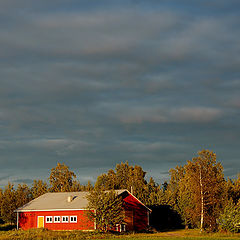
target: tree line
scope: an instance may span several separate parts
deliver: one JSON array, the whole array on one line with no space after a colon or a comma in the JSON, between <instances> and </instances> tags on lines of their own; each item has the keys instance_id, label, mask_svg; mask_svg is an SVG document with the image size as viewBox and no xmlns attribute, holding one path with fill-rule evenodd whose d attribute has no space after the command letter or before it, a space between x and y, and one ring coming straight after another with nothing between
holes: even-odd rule
<instances>
[{"instance_id":1,"label":"tree line","mask_svg":"<svg viewBox=\"0 0 240 240\"><path fill-rule=\"evenodd\" d=\"M64 164L58 163L56 167L51 169L51 172L47 182L40 180L34 180L32 186L24 184L19 184L15 189L13 184L9 183L4 189L0 189L0 199L1 219L5 222L16 222L15 215L13 211L31 200L47 192L91 191L96 194L105 190L127 189L131 192L141 201L147 206L153 209L167 207L177 214L186 228L198 228L202 231L204 230L215 231L221 229L236 232L240 230L240 175L235 179L225 179L221 163L217 161L216 154L208 150L203 150L198 152L198 156L187 161L185 165L176 167L169 170L170 179L161 184L156 183L153 178L146 180L146 172L139 165L131 166L127 161L116 165L115 169L111 169L97 177L94 187L89 181L86 185L81 185L77 179L75 173L69 170L69 167Z\"/></svg>"}]
</instances>

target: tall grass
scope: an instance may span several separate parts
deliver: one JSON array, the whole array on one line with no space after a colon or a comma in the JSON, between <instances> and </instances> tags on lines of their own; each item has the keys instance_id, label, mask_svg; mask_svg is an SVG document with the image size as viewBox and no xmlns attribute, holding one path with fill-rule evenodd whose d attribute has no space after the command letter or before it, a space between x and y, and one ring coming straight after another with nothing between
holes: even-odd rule
<instances>
[{"instance_id":1,"label":"tall grass","mask_svg":"<svg viewBox=\"0 0 240 240\"><path fill-rule=\"evenodd\" d=\"M150 234L144 233L128 233L118 234L106 233L94 232L72 231L54 231L43 229L32 229L27 231L19 230L0 231L0 240L9 240L7 239L16 240L26 240L30 239L43 240L58 240L64 239L68 240L97 239L120 240L175 240L179 239L188 240L231 240L240 239L240 234L231 234L219 233L209 234L205 233L200 235L199 231L193 230L183 230L164 232Z\"/></svg>"}]
</instances>

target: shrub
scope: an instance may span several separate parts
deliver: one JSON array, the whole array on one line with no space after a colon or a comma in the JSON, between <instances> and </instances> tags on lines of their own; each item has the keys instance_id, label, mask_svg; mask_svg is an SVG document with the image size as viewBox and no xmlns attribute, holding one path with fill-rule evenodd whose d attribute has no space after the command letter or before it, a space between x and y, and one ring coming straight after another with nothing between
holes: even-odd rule
<instances>
[{"instance_id":1,"label":"shrub","mask_svg":"<svg viewBox=\"0 0 240 240\"><path fill-rule=\"evenodd\" d=\"M218 220L218 223L221 230L223 230L233 232L239 232L240 230L240 202L239 200L238 204L234 204L233 201L229 201L223 212L220 216Z\"/></svg>"}]
</instances>

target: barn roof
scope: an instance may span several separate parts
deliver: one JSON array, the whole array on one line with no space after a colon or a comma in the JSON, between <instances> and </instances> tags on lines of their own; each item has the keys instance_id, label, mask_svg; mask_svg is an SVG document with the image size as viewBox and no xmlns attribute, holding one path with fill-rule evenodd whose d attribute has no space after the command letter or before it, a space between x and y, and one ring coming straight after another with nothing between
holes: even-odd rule
<instances>
[{"instance_id":1,"label":"barn roof","mask_svg":"<svg viewBox=\"0 0 240 240\"><path fill-rule=\"evenodd\" d=\"M86 209L88 204L88 201L86 197L89 193L89 192L56 192L52 193L47 193L31 201L23 206L18 208L15 212L34 211L41 211L60 210L75 210ZM118 195L123 193L124 192L128 192L129 194L128 190L115 190L115 191ZM68 197L71 197L72 201L68 202Z\"/></svg>"}]
</instances>

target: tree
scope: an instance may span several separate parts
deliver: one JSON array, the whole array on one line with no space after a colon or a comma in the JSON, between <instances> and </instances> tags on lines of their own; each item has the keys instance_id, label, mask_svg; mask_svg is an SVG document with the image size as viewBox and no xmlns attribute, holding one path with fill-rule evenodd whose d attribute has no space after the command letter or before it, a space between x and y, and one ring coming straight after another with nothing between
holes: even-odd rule
<instances>
[{"instance_id":1,"label":"tree","mask_svg":"<svg viewBox=\"0 0 240 240\"><path fill-rule=\"evenodd\" d=\"M2 197L1 212L2 219L6 222L13 223L15 222L16 218L14 211L17 207L16 194L14 189L14 185L9 182L7 186L6 186Z\"/></svg>"},{"instance_id":2,"label":"tree","mask_svg":"<svg viewBox=\"0 0 240 240\"><path fill-rule=\"evenodd\" d=\"M233 232L239 232L240 230L240 201L238 204L234 204L233 200L229 200L227 205L224 209L223 213L219 215L218 223L220 227L221 231L222 230Z\"/></svg>"},{"instance_id":3,"label":"tree","mask_svg":"<svg viewBox=\"0 0 240 240\"><path fill-rule=\"evenodd\" d=\"M121 162L121 164L117 164L115 168L116 176L116 185L117 189L126 189L130 190L131 186L132 186L133 172L133 166L129 166L128 162L126 161L125 163Z\"/></svg>"},{"instance_id":4,"label":"tree","mask_svg":"<svg viewBox=\"0 0 240 240\"><path fill-rule=\"evenodd\" d=\"M165 200L163 188L162 190L155 182L151 176L147 185L148 188L147 193L148 197L146 199L145 204L151 207L152 206L159 206L165 204Z\"/></svg>"},{"instance_id":5,"label":"tree","mask_svg":"<svg viewBox=\"0 0 240 240\"><path fill-rule=\"evenodd\" d=\"M2 220L2 216L1 212L3 199L3 192L1 188L0 189L0 220Z\"/></svg>"},{"instance_id":6,"label":"tree","mask_svg":"<svg viewBox=\"0 0 240 240\"><path fill-rule=\"evenodd\" d=\"M141 167L137 165L133 166L129 165L128 162L123 163L122 161L121 164L117 164L115 168L115 171L112 169L109 170L107 174L103 174L98 177L95 186L96 189L101 188L105 190L118 189L126 189L133 193L137 198L141 200L144 204L147 203L148 195L148 189L147 182L145 179L146 171L145 173Z\"/></svg>"},{"instance_id":7,"label":"tree","mask_svg":"<svg viewBox=\"0 0 240 240\"><path fill-rule=\"evenodd\" d=\"M187 162L185 166L185 172L184 177L180 183L184 186L185 195L190 199L185 206L185 210L190 217L193 225L199 225L201 231L205 228L216 229L216 219L218 218L223 206L225 189L225 182L223 174L223 168L221 164L216 162L216 154L208 150L203 150L198 152L198 156Z\"/></svg>"},{"instance_id":8,"label":"tree","mask_svg":"<svg viewBox=\"0 0 240 240\"><path fill-rule=\"evenodd\" d=\"M47 191L48 193L48 187L47 183L42 181L43 180L34 180L33 183L33 185L31 189L33 199L38 197L46 193Z\"/></svg>"},{"instance_id":9,"label":"tree","mask_svg":"<svg viewBox=\"0 0 240 240\"><path fill-rule=\"evenodd\" d=\"M31 200L32 200L32 196L31 191L28 186L29 185L23 184L18 184L18 186L15 192L16 198L16 204L17 208L22 206L27 203Z\"/></svg>"},{"instance_id":10,"label":"tree","mask_svg":"<svg viewBox=\"0 0 240 240\"><path fill-rule=\"evenodd\" d=\"M237 204L240 199L240 175L239 173L237 179L233 179L233 180L228 178L228 180L226 184L226 186L227 196L229 200L232 199L235 205L236 204Z\"/></svg>"},{"instance_id":11,"label":"tree","mask_svg":"<svg viewBox=\"0 0 240 240\"><path fill-rule=\"evenodd\" d=\"M89 182L85 185L82 185L81 188L82 191L92 191L93 189L93 185L92 187L91 181L87 181Z\"/></svg>"},{"instance_id":12,"label":"tree","mask_svg":"<svg viewBox=\"0 0 240 240\"><path fill-rule=\"evenodd\" d=\"M118 224L122 224L124 221L123 205L122 198L119 196L113 191L95 190L91 191L87 197L88 201L89 217L92 221L94 219L96 222L97 228L102 231L107 231L112 229L117 226L115 225Z\"/></svg>"},{"instance_id":13,"label":"tree","mask_svg":"<svg viewBox=\"0 0 240 240\"><path fill-rule=\"evenodd\" d=\"M75 172L70 171L68 166L64 165L66 164L57 163L57 165L56 167L51 169L51 173L49 178L50 186L50 191L53 192L69 192L73 190L74 184L75 183L74 180L76 177L77 176L73 173Z\"/></svg>"},{"instance_id":14,"label":"tree","mask_svg":"<svg viewBox=\"0 0 240 240\"><path fill-rule=\"evenodd\" d=\"M72 192L75 192L82 191L83 187L80 183L79 180L73 180L72 183L71 188L70 188Z\"/></svg>"},{"instance_id":15,"label":"tree","mask_svg":"<svg viewBox=\"0 0 240 240\"><path fill-rule=\"evenodd\" d=\"M183 166L176 166L176 168L175 169L171 169L169 170L170 176L170 180L168 184L165 183L164 186L165 187L164 194L166 204L169 205L175 210L182 216L185 223L185 225L187 221L186 220L184 214L183 201L182 203L183 198L181 197L183 193L181 190L182 190L181 186L181 182L184 177L185 171Z\"/></svg>"},{"instance_id":16,"label":"tree","mask_svg":"<svg viewBox=\"0 0 240 240\"><path fill-rule=\"evenodd\" d=\"M171 178L166 190L164 192L166 203L173 207L181 216L186 227L198 227L202 230L206 228L213 230L217 229L217 224L216 220L219 216L226 202L226 183L223 174L223 168L221 164L216 162L216 154L208 150L203 150L198 152L198 156L193 158L191 161L187 161L187 164L183 166L178 166L174 169L170 169Z\"/></svg>"},{"instance_id":17,"label":"tree","mask_svg":"<svg viewBox=\"0 0 240 240\"><path fill-rule=\"evenodd\" d=\"M130 192L132 187L133 193L134 195L145 204L147 203L149 197L148 194L148 187L147 182L145 179L146 172L144 171L143 170L141 166L135 165L135 166L130 168L130 176L128 182L128 186L127 188Z\"/></svg>"},{"instance_id":18,"label":"tree","mask_svg":"<svg viewBox=\"0 0 240 240\"><path fill-rule=\"evenodd\" d=\"M110 174L106 174L104 173L99 176L98 176L94 187L96 188L94 189L103 189L107 190L114 189L118 189L116 188L114 183L109 175Z\"/></svg>"}]
</instances>

